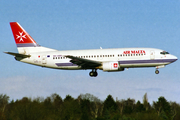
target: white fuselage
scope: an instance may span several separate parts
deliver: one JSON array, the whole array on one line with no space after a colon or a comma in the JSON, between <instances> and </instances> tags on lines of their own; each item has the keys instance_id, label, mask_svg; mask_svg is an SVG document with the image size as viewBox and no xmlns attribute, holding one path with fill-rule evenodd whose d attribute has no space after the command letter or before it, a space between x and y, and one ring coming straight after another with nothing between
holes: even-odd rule
<instances>
[{"instance_id":1,"label":"white fuselage","mask_svg":"<svg viewBox=\"0 0 180 120\"><path fill-rule=\"evenodd\" d=\"M72 70L79 69L83 69L79 66L70 62L71 59L65 56L70 55L76 57L90 60L94 61L98 61L102 63L107 62L118 62L121 68L145 67L155 67L159 68L171 63L177 60L177 57L173 55L169 54L160 54L163 50L151 48L116 48L114 49L100 49L80 50L76 50L58 51L54 50L45 52L38 52L36 51L35 53L31 52L31 57L23 59L20 59L16 58L16 59L26 63L28 63L40 66L57 69L68 69ZM102 66L100 66L96 68L98 69L102 69L103 70Z\"/></svg>"}]
</instances>

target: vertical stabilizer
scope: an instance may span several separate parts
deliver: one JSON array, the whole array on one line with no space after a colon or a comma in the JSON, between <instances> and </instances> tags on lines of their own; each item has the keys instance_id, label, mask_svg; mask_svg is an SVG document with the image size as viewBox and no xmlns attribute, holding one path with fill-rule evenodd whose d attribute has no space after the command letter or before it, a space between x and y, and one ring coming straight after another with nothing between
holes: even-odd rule
<instances>
[{"instance_id":1,"label":"vertical stabilizer","mask_svg":"<svg viewBox=\"0 0 180 120\"><path fill-rule=\"evenodd\" d=\"M15 41L17 46L18 52L21 54L28 54L36 52L54 51L56 51L56 50L44 47L42 47L36 43L36 42L21 26L18 22L10 22L10 24L14 38Z\"/></svg>"},{"instance_id":2,"label":"vertical stabilizer","mask_svg":"<svg viewBox=\"0 0 180 120\"><path fill-rule=\"evenodd\" d=\"M10 24L13 34L17 47L38 47L39 46L27 32L21 27L19 23L15 22L11 22Z\"/></svg>"}]
</instances>

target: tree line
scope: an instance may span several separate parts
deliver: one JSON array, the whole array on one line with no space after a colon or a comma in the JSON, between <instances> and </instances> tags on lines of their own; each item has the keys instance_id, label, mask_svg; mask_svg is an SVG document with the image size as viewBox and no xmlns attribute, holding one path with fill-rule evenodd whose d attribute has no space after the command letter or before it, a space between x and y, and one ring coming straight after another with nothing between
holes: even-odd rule
<instances>
[{"instance_id":1,"label":"tree line","mask_svg":"<svg viewBox=\"0 0 180 120\"><path fill-rule=\"evenodd\" d=\"M114 100L112 96L108 95L106 99L102 101L95 96L88 94L80 94L76 99L68 95L63 99L56 93L46 98L39 97L32 99L33 98L23 97L22 99L14 101L14 100L9 101L10 97L5 94L0 94L0 120L180 120L180 104L173 102L168 102L163 96L159 97L157 101L154 101L152 105L148 102L147 93L143 97L143 102L137 101L137 102L133 99L128 98L127 100Z\"/></svg>"}]
</instances>

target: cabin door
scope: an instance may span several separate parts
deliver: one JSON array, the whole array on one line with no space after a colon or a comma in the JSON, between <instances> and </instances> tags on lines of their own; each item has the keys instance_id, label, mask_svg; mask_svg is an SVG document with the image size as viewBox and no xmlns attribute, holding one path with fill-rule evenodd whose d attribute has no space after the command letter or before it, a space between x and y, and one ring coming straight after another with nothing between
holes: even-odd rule
<instances>
[{"instance_id":1,"label":"cabin door","mask_svg":"<svg viewBox=\"0 0 180 120\"><path fill-rule=\"evenodd\" d=\"M155 59L155 53L152 49L152 51L150 51L150 59L153 60Z\"/></svg>"}]
</instances>

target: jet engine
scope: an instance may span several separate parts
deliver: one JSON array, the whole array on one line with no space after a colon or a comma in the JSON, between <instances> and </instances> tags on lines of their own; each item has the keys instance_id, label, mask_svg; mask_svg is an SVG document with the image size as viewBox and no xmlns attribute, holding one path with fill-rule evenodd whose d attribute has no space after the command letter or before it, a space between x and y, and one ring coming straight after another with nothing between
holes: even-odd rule
<instances>
[{"instance_id":1,"label":"jet engine","mask_svg":"<svg viewBox=\"0 0 180 120\"><path fill-rule=\"evenodd\" d=\"M102 70L105 71L109 72L118 71L124 71L124 68L121 68L119 62L103 62L101 68L102 66Z\"/></svg>"}]
</instances>

